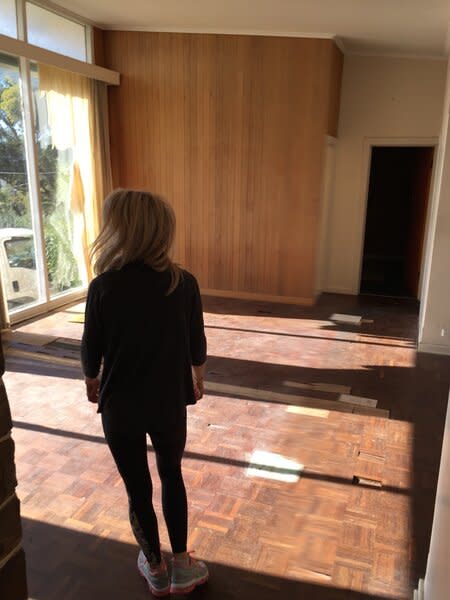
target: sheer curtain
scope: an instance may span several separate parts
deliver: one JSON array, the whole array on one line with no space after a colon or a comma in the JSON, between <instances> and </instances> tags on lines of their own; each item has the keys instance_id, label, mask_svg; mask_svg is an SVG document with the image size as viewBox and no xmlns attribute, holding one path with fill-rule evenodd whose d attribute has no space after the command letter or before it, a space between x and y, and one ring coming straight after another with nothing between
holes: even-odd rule
<instances>
[{"instance_id":1,"label":"sheer curtain","mask_svg":"<svg viewBox=\"0 0 450 600\"><path fill-rule=\"evenodd\" d=\"M69 198L61 200L69 203L72 220L72 248L77 261L78 269L83 280L91 280L92 270L89 258L89 249L99 231L101 216L101 209L104 197L111 190L111 171L109 153L109 138L107 128L107 113L106 86L77 74L65 71L46 65L39 65L39 94L45 98L48 125L51 132L52 145L59 151L72 150L72 162L69 187Z\"/></svg>"}]
</instances>

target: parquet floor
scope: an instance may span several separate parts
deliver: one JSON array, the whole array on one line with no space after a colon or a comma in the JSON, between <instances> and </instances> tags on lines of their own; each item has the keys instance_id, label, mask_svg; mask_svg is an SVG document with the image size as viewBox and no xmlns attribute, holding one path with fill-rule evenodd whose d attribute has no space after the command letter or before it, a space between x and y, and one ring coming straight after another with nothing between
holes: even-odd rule
<instances>
[{"instance_id":1,"label":"parquet floor","mask_svg":"<svg viewBox=\"0 0 450 600\"><path fill-rule=\"evenodd\" d=\"M450 373L449 358L416 354L417 309L412 303L327 296L313 309L205 298L206 325L209 343L208 394L197 406L189 409L188 446L183 466L190 504L190 547L211 566L211 582L193 596L207 600L326 599L407 598L425 570ZM136 546L128 525L126 495L104 442L96 410L86 402L78 368L29 362L8 357L6 383L15 423L14 433L30 592L32 600L140 600L150 596L135 570ZM70 313L81 310L76 307L24 326L21 331L80 339L83 325L69 322ZM337 400L337 393L320 389L325 383L351 387L353 394L378 399L378 408L390 410L390 418L354 413ZM299 467L260 465L254 477L247 470L256 450L281 455ZM354 312L374 321L357 327L330 323L331 312ZM155 478L155 506L162 525L159 481ZM165 525L160 526L164 551L169 548ZM155 473L154 455L149 447L150 468ZM368 485L355 484L357 476L369 480Z\"/></svg>"}]
</instances>

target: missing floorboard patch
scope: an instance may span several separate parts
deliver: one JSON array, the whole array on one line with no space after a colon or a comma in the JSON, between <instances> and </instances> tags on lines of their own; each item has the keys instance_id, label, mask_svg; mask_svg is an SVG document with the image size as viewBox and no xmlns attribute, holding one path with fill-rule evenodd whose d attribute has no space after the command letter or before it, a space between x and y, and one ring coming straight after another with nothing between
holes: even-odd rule
<instances>
[{"instance_id":1,"label":"missing floorboard patch","mask_svg":"<svg viewBox=\"0 0 450 600\"><path fill-rule=\"evenodd\" d=\"M379 480L371 479L358 476L354 476L352 482L355 485L364 486L362 487L378 488L378 489L382 488L382 482Z\"/></svg>"}]
</instances>

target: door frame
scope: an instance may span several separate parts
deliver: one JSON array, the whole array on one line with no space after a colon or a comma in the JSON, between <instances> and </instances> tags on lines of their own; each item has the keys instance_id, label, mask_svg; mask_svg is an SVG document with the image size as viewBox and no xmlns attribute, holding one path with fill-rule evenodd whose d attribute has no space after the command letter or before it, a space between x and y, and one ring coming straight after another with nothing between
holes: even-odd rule
<instances>
[{"instance_id":1,"label":"door frame","mask_svg":"<svg viewBox=\"0 0 450 600\"><path fill-rule=\"evenodd\" d=\"M436 160L439 143L439 137L369 137L364 139L362 165L363 163L361 186L360 219L359 217L360 228L359 241L358 245L359 251L356 255L356 266L355 271L357 275L355 294L359 296L361 287L364 247L367 216L369 187L372 161L372 151L373 147L430 147L434 148L434 156L425 224L424 243L422 252L419 284L418 291L418 299L421 300L423 292L423 274L425 259L427 252L427 242L429 235L430 219L432 200L432 194L435 184L437 160Z\"/></svg>"}]
</instances>

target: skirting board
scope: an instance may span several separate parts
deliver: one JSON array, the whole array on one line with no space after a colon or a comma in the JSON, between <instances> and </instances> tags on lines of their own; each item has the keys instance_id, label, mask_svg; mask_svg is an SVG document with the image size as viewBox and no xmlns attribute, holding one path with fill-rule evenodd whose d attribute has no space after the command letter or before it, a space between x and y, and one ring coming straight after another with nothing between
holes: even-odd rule
<instances>
[{"instance_id":1,"label":"skirting board","mask_svg":"<svg viewBox=\"0 0 450 600\"><path fill-rule=\"evenodd\" d=\"M419 343L418 348L418 353L427 353L445 355L450 355L450 345L443 345L424 343Z\"/></svg>"},{"instance_id":2,"label":"skirting board","mask_svg":"<svg viewBox=\"0 0 450 600\"><path fill-rule=\"evenodd\" d=\"M325 286L321 293L325 293L341 294L346 295L358 295L359 292L352 288L338 287L329 286Z\"/></svg>"},{"instance_id":3,"label":"skirting board","mask_svg":"<svg viewBox=\"0 0 450 600\"><path fill-rule=\"evenodd\" d=\"M312 306L316 303L314 298L308 298L284 296L235 291L227 290L201 289L202 295L236 299L243 300L249 300L298 305L305 306Z\"/></svg>"}]
</instances>

